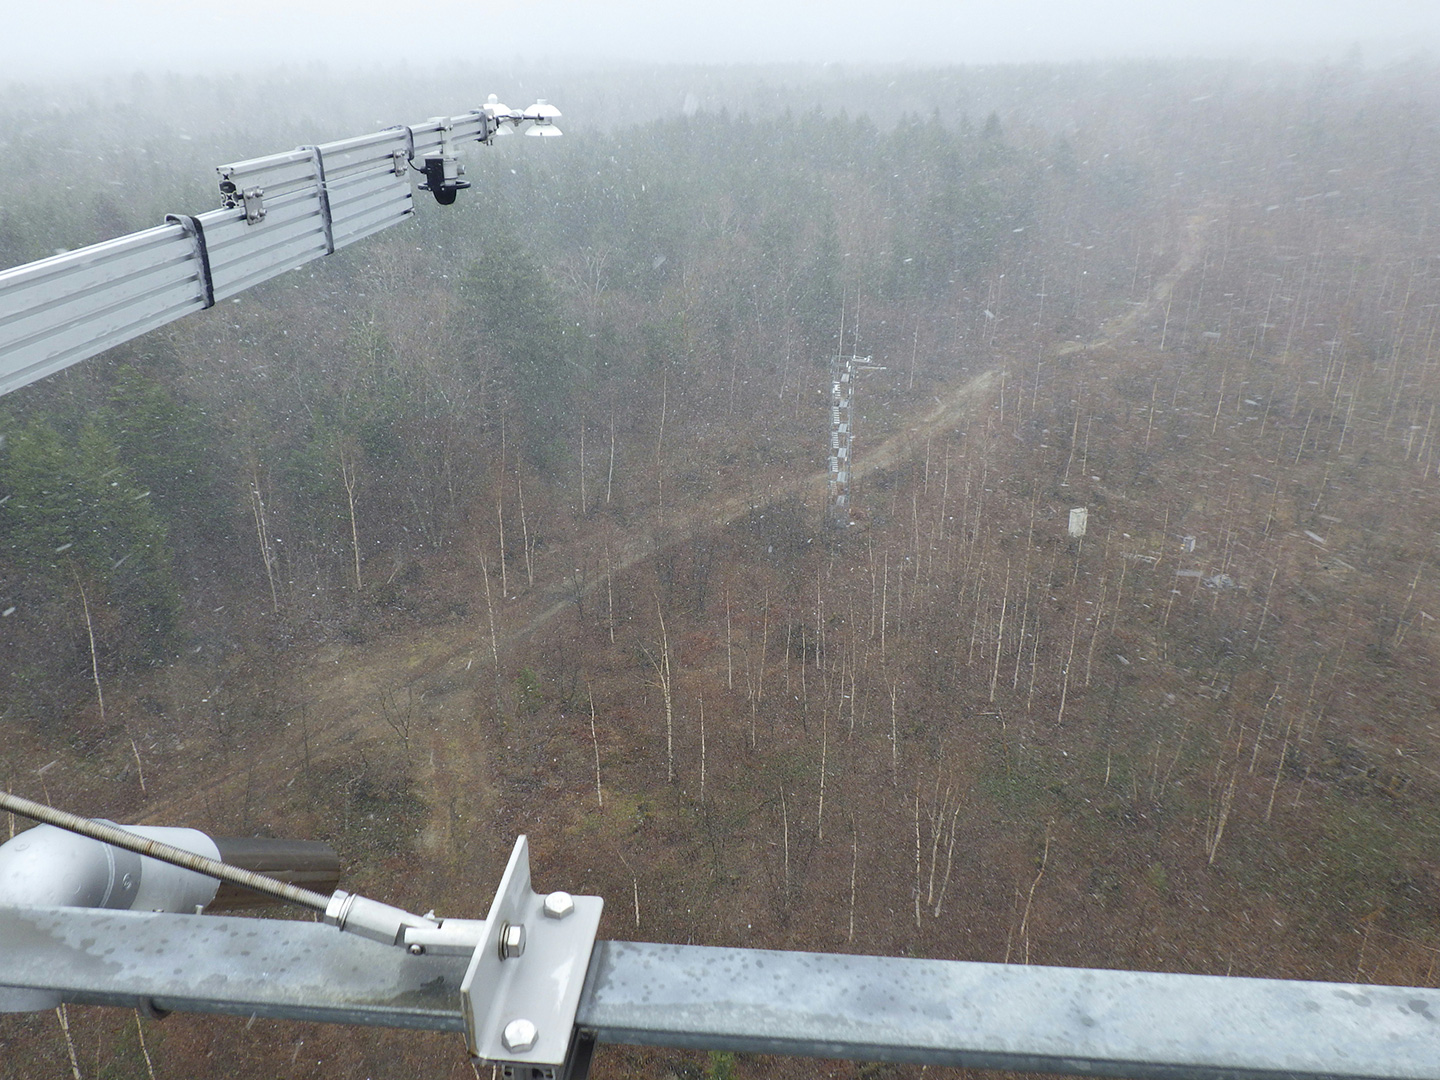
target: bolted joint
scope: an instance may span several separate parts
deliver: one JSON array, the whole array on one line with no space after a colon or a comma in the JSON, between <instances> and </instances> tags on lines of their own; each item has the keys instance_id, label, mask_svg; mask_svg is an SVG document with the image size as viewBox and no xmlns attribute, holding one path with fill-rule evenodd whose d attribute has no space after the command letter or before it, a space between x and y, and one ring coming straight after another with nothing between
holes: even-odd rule
<instances>
[{"instance_id":1,"label":"bolted joint","mask_svg":"<svg viewBox=\"0 0 1440 1080\"><path fill-rule=\"evenodd\" d=\"M553 919L564 919L574 911L574 902L571 894L564 891L556 891L548 894L545 898L543 904L543 910L546 917Z\"/></svg>"},{"instance_id":2,"label":"bolted joint","mask_svg":"<svg viewBox=\"0 0 1440 1080\"><path fill-rule=\"evenodd\" d=\"M503 1030L502 1037L502 1043L508 1051L516 1053L526 1052L534 1046L538 1037L538 1032L535 1024L528 1019L521 1018L510 1021Z\"/></svg>"},{"instance_id":3,"label":"bolted joint","mask_svg":"<svg viewBox=\"0 0 1440 1080\"><path fill-rule=\"evenodd\" d=\"M507 923L502 928L500 936L500 955L502 960L518 958L524 953L526 941L526 934L523 924L511 924Z\"/></svg>"}]
</instances>

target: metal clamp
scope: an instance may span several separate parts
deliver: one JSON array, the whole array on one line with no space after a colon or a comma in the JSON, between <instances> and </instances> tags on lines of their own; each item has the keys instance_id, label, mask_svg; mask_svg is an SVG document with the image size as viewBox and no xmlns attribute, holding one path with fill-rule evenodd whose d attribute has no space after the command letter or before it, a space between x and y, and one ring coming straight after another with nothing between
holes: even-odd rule
<instances>
[{"instance_id":1,"label":"metal clamp","mask_svg":"<svg viewBox=\"0 0 1440 1080\"><path fill-rule=\"evenodd\" d=\"M402 133L406 143L404 151L394 151L392 156L402 156L407 163L414 160L415 154L415 145L413 128L408 125L395 125L384 130ZM399 170L397 165L397 175L404 175L404 172Z\"/></svg>"},{"instance_id":2,"label":"metal clamp","mask_svg":"<svg viewBox=\"0 0 1440 1080\"><path fill-rule=\"evenodd\" d=\"M207 309L215 305L215 292L207 242L205 236L203 224L199 218L191 215L168 214L165 219L168 224L178 224L193 241L199 268L198 278L201 287L203 308Z\"/></svg>"},{"instance_id":3,"label":"metal clamp","mask_svg":"<svg viewBox=\"0 0 1440 1080\"><path fill-rule=\"evenodd\" d=\"M468 1050L474 1060L503 1066L506 1076L523 1076L530 1080L561 1080L583 1074L589 1045L575 1034L575 1019L603 908L603 898L562 893L537 894L531 888L527 837L518 837L486 921L485 933L475 949L460 989Z\"/></svg>"},{"instance_id":4,"label":"metal clamp","mask_svg":"<svg viewBox=\"0 0 1440 1080\"><path fill-rule=\"evenodd\" d=\"M335 246L332 213L323 152L319 145L299 147L310 152L314 163L316 190L327 255L335 253Z\"/></svg>"},{"instance_id":5,"label":"metal clamp","mask_svg":"<svg viewBox=\"0 0 1440 1080\"><path fill-rule=\"evenodd\" d=\"M252 187L244 190L241 194L241 202L244 208L246 224L257 224L265 218L267 213L263 201L265 193L261 187Z\"/></svg>"},{"instance_id":6,"label":"metal clamp","mask_svg":"<svg viewBox=\"0 0 1440 1080\"><path fill-rule=\"evenodd\" d=\"M223 209L244 209L246 224L257 224L265 218L266 212L264 205L264 189L257 186L248 188L242 190L234 178L232 169L228 167L221 167L219 187Z\"/></svg>"}]
</instances>

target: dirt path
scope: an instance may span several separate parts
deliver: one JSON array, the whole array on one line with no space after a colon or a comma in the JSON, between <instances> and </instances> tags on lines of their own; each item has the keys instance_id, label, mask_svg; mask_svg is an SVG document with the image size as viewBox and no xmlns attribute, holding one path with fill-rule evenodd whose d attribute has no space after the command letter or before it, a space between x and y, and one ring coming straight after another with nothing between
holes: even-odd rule
<instances>
[{"instance_id":1,"label":"dirt path","mask_svg":"<svg viewBox=\"0 0 1440 1080\"><path fill-rule=\"evenodd\" d=\"M828 471L820 470L789 479L777 472L767 476L757 495L731 496L681 511L667 511L661 519L634 526L618 541L611 539L610 562L613 571L623 571L666 548L655 539L659 531L678 540L713 528L722 528L747 517L756 508L770 505L783 499L797 497L804 500L821 500L827 495ZM927 440L940 431L948 429L983 402L997 381L995 371L988 371L954 388L943 401L911 426L895 434L870 451L858 455L853 469L856 479L893 466L920 452ZM572 595L554 600L506 636L509 643L526 638L554 618L574 600ZM603 540L570 555L598 556L603 566L604 548ZM587 586L587 594L600 586L598 581Z\"/></svg>"},{"instance_id":2,"label":"dirt path","mask_svg":"<svg viewBox=\"0 0 1440 1080\"><path fill-rule=\"evenodd\" d=\"M359 645L332 644L316 649L293 676L303 688L311 723L305 735L310 755L323 758L346 742L375 736L400 739L383 716L382 698L412 708L412 764L433 811L421 845L433 853L453 851L449 833L453 820L482 813L493 797L490 767L473 715L478 693L494 671L488 620L480 598L468 625L433 627ZM776 470L755 479L750 491L690 507L656 511L621 532L591 533L546 555L549 567L609 566L611 573L627 570L685 538L744 519L753 509L796 497L814 504L825 498L828 475L823 469L788 477ZM893 467L922 452L927 442L983 408L1000 382L999 368L984 372L949 390L932 408L872 449L859 444L854 469L856 479ZM1101 348L1132 333L1139 322L1169 303L1177 282L1195 265L1204 249L1206 214L1203 207L1188 219L1176 263L1154 284L1146 300L1104 324L1096 339L1059 344L1052 356ZM497 640L502 657L556 619L576 601L575 586L562 578L509 599L496 598ZM255 761L213 778L181 799L151 805L146 821L195 820L202 800L233 785L245 770L261 769L279 778L294 770L297 738L281 739L251 755ZM582 589L587 596L598 591L604 579L598 572Z\"/></svg>"},{"instance_id":3,"label":"dirt path","mask_svg":"<svg viewBox=\"0 0 1440 1080\"><path fill-rule=\"evenodd\" d=\"M725 497L700 507L664 513L663 520L651 519L631 527L621 538L611 537L610 564L615 572L626 569L664 549L655 540L660 525L667 536L684 537L705 529L726 526L748 515L752 509L792 496L812 500L825 497L829 474L823 470L792 478L773 473L755 488L763 494ZM853 471L856 479L894 466L919 454L930 439L950 429L984 405L1000 381L1000 368L984 372L949 390L934 407L872 449L859 442ZM1178 281L1196 265L1204 251L1209 208L1201 207L1187 218L1176 263L1154 283L1146 299L1102 325L1098 336L1088 341L1060 343L1053 352L1055 359L1079 351L1101 349L1132 333L1141 321L1169 304ZM506 646L529 636L555 618L573 600L573 596L558 597L552 589L548 603L525 616L519 625L506 618L512 628L504 634ZM592 541L589 548L579 543L557 564L573 566L564 559L601 556L597 563L603 565L604 541ZM587 587L587 593L598 586L596 582Z\"/></svg>"},{"instance_id":4,"label":"dirt path","mask_svg":"<svg viewBox=\"0 0 1440 1080\"><path fill-rule=\"evenodd\" d=\"M451 851L451 821L483 815L494 795L484 740L476 738L475 703L487 696L494 669L485 602L478 597L468 624L429 627L362 644L329 643L312 651L292 677L306 699L305 720L292 719L286 735L250 749L243 762L207 778L175 797L149 804L145 822L201 820L206 803L217 804L238 783L256 783L273 790L284 787L305 758L323 761L350 743L377 737L399 745L403 739L386 718L409 712L411 765L432 809L432 820L422 833L422 847L434 855ZM825 498L828 475L824 469L788 477L776 470L756 480L751 493L730 496L695 506L654 512L621 532L591 533L546 555L549 567L609 566L611 574L627 570L683 539L742 520L755 509L794 496L813 503ZM998 379L992 370L966 381L912 424L856 458L856 478L893 466L922 450L927 440L982 405ZM560 616L576 600L574 588L562 578L502 601L495 589L498 645L502 658ZM597 573L583 589L587 597L603 587L604 577Z\"/></svg>"},{"instance_id":5,"label":"dirt path","mask_svg":"<svg viewBox=\"0 0 1440 1080\"><path fill-rule=\"evenodd\" d=\"M1105 322L1098 337L1088 342L1067 342L1058 348L1055 355L1059 357L1080 351L1102 348L1132 333L1142 318L1147 318L1164 306L1168 312L1175 287L1181 278L1193 268L1205 250L1207 223L1214 208L1205 203L1187 218L1176 264L1156 281L1145 300L1132 306L1130 310Z\"/></svg>"}]
</instances>

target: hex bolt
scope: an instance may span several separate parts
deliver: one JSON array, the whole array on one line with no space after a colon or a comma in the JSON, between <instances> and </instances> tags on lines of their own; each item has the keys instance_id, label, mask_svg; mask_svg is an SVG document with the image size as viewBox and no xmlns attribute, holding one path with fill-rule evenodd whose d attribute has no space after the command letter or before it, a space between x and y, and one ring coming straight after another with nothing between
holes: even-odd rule
<instances>
[{"instance_id":1,"label":"hex bolt","mask_svg":"<svg viewBox=\"0 0 1440 1080\"><path fill-rule=\"evenodd\" d=\"M534 1023L528 1019L521 1018L510 1021L503 1030L502 1037L503 1046L509 1051L516 1053L526 1052L534 1046L538 1036L538 1032Z\"/></svg>"},{"instance_id":2,"label":"hex bolt","mask_svg":"<svg viewBox=\"0 0 1440 1080\"><path fill-rule=\"evenodd\" d=\"M543 904L543 910L546 917L554 919L564 919L574 911L574 903L572 895L564 891L556 891L548 894L545 898Z\"/></svg>"},{"instance_id":3,"label":"hex bolt","mask_svg":"<svg viewBox=\"0 0 1440 1080\"><path fill-rule=\"evenodd\" d=\"M503 926L500 937L500 954L502 960L517 958L523 954L526 942L526 936L523 924L507 924Z\"/></svg>"}]
</instances>

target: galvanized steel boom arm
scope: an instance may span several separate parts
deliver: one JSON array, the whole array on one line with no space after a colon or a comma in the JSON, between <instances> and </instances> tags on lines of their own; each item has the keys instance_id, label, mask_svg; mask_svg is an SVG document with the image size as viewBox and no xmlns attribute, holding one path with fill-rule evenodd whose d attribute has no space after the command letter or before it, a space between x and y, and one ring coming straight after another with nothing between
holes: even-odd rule
<instances>
[{"instance_id":1,"label":"galvanized steel boom arm","mask_svg":"<svg viewBox=\"0 0 1440 1080\"><path fill-rule=\"evenodd\" d=\"M1210 1080L1249 1078L1433 1078L1440 1075L1440 991L1428 989L599 941L590 955L571 959L589 968L573 1019L577 1030L603 1042L1105 1076ZM462 1032L468 1027L460 993L468 968L465 956L412 954L315 923L72 909L0 909L0 984L50 988L71 1002ZM527 1054L495 1053L524 1063ZM513 964L519 974L529 954Z\"/></svg>"},{"instance_id":2,"label":"galvanized steel boom arm","mask_svg":"<svg viewBox=\"0 0 1440 1080\"><path fill-rule=\"evenodd\" d=\"M169 215L163 225L0 272L0 396L12 391L398 223L413 213L412 172L424 175L423 187L445 204L465 185L455 149L464 141L490 142L505 126L528 127L531 134L559 134L553 123L560 112L542 100L524 110L511 110L493 98L471 112L218 167L223 207L200 215Z\"/></svg>"},{"instance_id":3,"label":"galvanized steel boom arm","mask_svg":"<svg viewBox=\"0 0 1440 1080\"><path fill-rule=\"evenodd\" d=\"M415 916L365 900L403 918L378 933L340 934L325 897L275 892L264 879L244 882L290 902L325 908L328 926L310 923L62 907L0 908L0 1006L7 991L25 1009L39 999L465 1032L471 1056L543 1080L582 1080L589 1047L605 1042L1140 1078L1418 1078L1440 1076L1440 992L1433 989L597 941L602 899L531 890L527 844L520 838L484 922ZM0 807L123 845L204 873L230 872L139 837L1 792Z\"/></svg>"}]
</instances>

